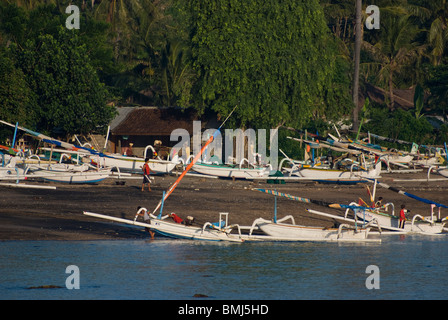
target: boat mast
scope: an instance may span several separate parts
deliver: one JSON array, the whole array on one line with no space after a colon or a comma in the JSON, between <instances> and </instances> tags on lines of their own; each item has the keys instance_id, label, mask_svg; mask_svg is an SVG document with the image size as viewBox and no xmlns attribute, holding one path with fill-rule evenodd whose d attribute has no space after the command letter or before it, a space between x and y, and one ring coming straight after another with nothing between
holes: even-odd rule
<instances>
[{"instance_id":1,"label":"boat mast","mask_svg":"<svg viewBox=\"0 0 448 320\"><path fill-rule=\"evenodd\" d=\"M188 172L201 156L207 148L208 146L215 138L220 132L220 130L233 113L237 107L238 106L237 104L225 120L215 132L206 142L199 152L193 159L182 173L176 180L169 188L166 193L165 193L152 213L154 216L154 214L161 206L166 200L174 190L186 174Z\"/></svg>"}]
</instances>

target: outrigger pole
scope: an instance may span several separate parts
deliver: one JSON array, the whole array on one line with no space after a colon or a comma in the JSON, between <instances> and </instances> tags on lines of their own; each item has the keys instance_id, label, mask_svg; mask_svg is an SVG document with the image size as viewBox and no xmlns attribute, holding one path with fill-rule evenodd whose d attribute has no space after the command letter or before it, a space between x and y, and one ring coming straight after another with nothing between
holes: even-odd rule
<instances>
[{"instance_id":1,"label":"outrigger pole","mask_svg":"<svg viewBox=\"0 0 448 320\"><path fill-rule=\"evenodd\" d=\"M357 206L334 203L324 202L326 201L315 200L307 198L295 196L277 191L275 190L263 189L255 188L251 190L262 192L273 195L277 198L277 196L289 199L294 201L306 203L311 203L331 208L340 209L346 209L367 210L372 210L372 208L370 207Z\"/></svg>"},{"instance_id":2,"label":"outrigger pole","mask_svg":"<svg viewBox=\"0 0 448 320\"><path fill-rule=\"evenodd\" d=\"M379 185L384 188L414 199L418 201L423 202L428 204L432 204L438 207L448 208L448 206L443 204L438 203L434 201L424 198L411 194L407 192L388 185L384 183L379 182L375 182ZM368 180L372 180L373 179L367 178L364 179Z\"/></svg>"},{"instance_id":3,"label":"outrigger pole","mask_svg":"<svg viewBox=\"0 0 448 320\"><path fill-rule=\"evenodd\" d=\"M237 107L238 106L237 104L225 120L215 132L206 142L200 151L188 165L186 168L178 178L169 188L165 194L164 194L156 207L151 214L155 215L154 214L162 205L174 190L186 174L188 172L201 156L206 149L209 144L217 137L220 132L220 130L233 113Z\"/></svg>"}]
</instances>

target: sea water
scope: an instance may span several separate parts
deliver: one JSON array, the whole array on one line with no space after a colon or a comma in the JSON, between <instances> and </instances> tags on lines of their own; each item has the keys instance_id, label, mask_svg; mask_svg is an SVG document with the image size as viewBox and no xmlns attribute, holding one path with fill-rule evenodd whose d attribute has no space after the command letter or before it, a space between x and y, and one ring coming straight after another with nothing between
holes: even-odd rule
<instances>
[{"instance_id":1,"label":"sea water","mask_svg":"<svg viewBox=\"0 0 448 320\"><path fill-rule=\"evenodd\" d=\"M39 299L54 300L65 299L100 300L104 299L185 300L202 299L215 300L239 300L362 299L445 299L448 286L445 278L448 267L448 236L391 235L382 237L382 243L321 243L315 242L279 243L225 243L178 240L163 238L152 240L64 241L0 241L0 299ZM75 265L75 269L67 268Z\"/></svg>"}]
</instances>

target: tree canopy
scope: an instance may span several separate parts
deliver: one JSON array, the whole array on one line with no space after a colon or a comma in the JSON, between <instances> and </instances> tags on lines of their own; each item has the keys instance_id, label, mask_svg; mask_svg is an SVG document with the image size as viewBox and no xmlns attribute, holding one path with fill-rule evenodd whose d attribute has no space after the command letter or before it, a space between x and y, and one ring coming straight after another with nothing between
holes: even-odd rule
<instances>
[{"instance_id":1,"label":"tree canopy","mask_svg":"<svg viewBox=\"0 0 448 320\"><path fill-rule=\"evenodd\" d=\"M111 96L104 84L100 82L99 74L97 68L103 64L98 62L94 68L96 56L92 54L92 63L85 39L74 30L69 30L60 22L65 22L64 17L59 14L55 6L43 6L29 12L14 6L7 6L2 9L3 24L8 44L2 51L3 56L0 75L5 81L0 82L0 96L2 100L4 117L10 121L19 121L25 125L50 133L55 129L59 135L78 133L84 134L97 130L97 127L106 126L114 116L114 110L106 105Z\"/></svg>"},{"instance_id":2,"label":"tree canopy","mask_svg":"<svg viewBox=\"0 0 448 320\"><path fill-rule=\"evenodd\" d=\"M340 105L329 105L327 92L331 91L336 72L335 48L318 1L296 1L268 2L259 0L243 1L206 1L198 0L189 2L188 10L191 12L192 52L194 66L198 73L198 105L211 108L219 114L228 115L235 105L238 105L237 113L242 125L255 124L275 127L282 124L303 126L312 116L320 111L322 103L331 108L345 109Z\"/></svg>"},{"instance_id":3,"label":"tree canopy","mask_svg":"<svg viewBox=\"0 0 448 320\"><path fill-rule=\"evenodd\" d=\"M19 122L34 129L49 132L56 129L66 134L102 131L113 116L113 105L137 105L172 106L195 109L201 114L215 114L220 118L226 117L234 107L239 105L227 126L238 127L271 128L283 125L298 129L327 130L335 123L352 123L352 90L355 29L355 0L287 0L283 1L185 0L37 0L33 1L0 1L0 118ZM364 128L402 139L412 126L422 128L409 135L419 143L442 143L448 139L446 96L448 2L444 0L373 0L369 3L378 6L381 13L380 29L369 30L363 27L360 68L360 92L363 97L369 96L369 87L384 91L384 101L371 101L369 115L377 125ZM418 87L421 97L414 107L401 108L395 101L396 89L413 90ZM65 10L70 3L80 8L80 29L69 30L64 26L68 15ZM391 126L384 126L384 117L405 121L407 128L397 131ZM434 128L427 126L428 116L441 118L439 125ZM363 26L367 16L365 3L362 8Z\"/></svg>"}]
</instances>

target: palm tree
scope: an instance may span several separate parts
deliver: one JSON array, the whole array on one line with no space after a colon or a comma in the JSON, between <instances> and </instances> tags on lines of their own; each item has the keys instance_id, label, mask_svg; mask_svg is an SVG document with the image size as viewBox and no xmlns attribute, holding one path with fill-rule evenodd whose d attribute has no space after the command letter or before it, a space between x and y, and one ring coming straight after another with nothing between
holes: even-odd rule
<instances>
[{"instance_id":1,"label":"palm tree","mask_svg":"<svg viewBox=\"0 0 448 320\"><path fill-rule=\"evenodd\" d=\"M430 52L431 62L435 65L439 65L441 62L445 52L445 49L448 43L448 4L447 0L425 0L420 6L429 10L430 16L428 20L431 22L429 29L428 40L430 47Z\"/></svg>"},{"instance_id":2,"label":"palm tree","mask_svg":"<svg viewBox=\"0 0 448 320\"><path fill-rule=\"evenodd\" d=\"M190 95L191 89L196 75L193 71L188 55L189 49L180 41L175 41L177 42L168 43L162 53L162 71L163 91L164 97L162 100L164 104L168 106L178 105L185 107L189 105Z\"/></svg>"},{"instance_id":3,"label":"palm tree","mask_svg":"<svg viewBox=\"0 0 448 320\"><path fill-rule=\"evenodd\" d=\"M352 91L354 108L353 111L353 129L355 132L358 130L359 122L359 105L358 107L359 101L359 83L360 61L360 54L362 39L362 28L361 24L362 20L362 0L356 0L356 13L355 36L355 40L354 63L354 69L353 86Z\"/></svg>"},{"instance_id":4,"label":"palm tree","mask_svg":"<svg viewBox=\"0 0 448 320\"><path fill-rule=\"evenodd\" d=\"M354 31L353 28L353 21L355 17L355 9L356 3L352 0L341 0L337 1L331 0L320 0L320 3L323 8L330 30L339 38L344 41L350 41Z\"/></svg>"},{"instance_id":5,"label":"palm tree","mask_svg":"<svg viewBox=\"0 0 448 320\"><path fill-rule=\"evenodd\" d=\"M410 15L392 15L386 16L383 14L381 22L381 27L378 41L374 44L363 42L362 46L364 50L370 54L372 61L363 63L364 74L367 78L372 72L375 76L375 79L378 84L388 89L389 101L389 108L394 109L394 98L393 91L397 76L405 77L399 72L421 57L426 46L415 41L416 37L421 31L412 19Z\"/></svg>"},{"instance_id":6,"label":"palm tree","mask_svg":"<svg viewBox=\"0 0 448 320\"><path fill-rule=\"evenodd\" d=\"M145 99L150 98L154 104L162 104L163 96L167 91L163 89L166 84L162 63L163 53L169 40L169 34L172 30L170 16L166 12L171 0L103 0L95 5L94 12L96 18L105 20L111 24L111 39L114 48L115 60L123 66L125 70L115 78L120 88L127 82L129 101L139 97Z\"/></svg>"}]
</instances>

